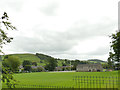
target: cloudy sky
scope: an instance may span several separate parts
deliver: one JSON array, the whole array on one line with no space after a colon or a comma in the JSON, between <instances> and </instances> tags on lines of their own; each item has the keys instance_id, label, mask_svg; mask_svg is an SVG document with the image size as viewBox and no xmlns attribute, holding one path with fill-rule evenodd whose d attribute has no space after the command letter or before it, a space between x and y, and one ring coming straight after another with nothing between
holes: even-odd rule
<instances>
[{"instance_id":1,"label":"cloudy sky","mask_svg":"<svg viewBox=\"0 0 120 90\"><path fill-rule=\"evenodd\" d=\"M2 14L5 10L7 12L13 25L17 27L17 31L12 31L8 32L9 36L13 36L15 38L14 39L11 43L4 46L3 50L6 54L21 53L41 53L49 55L57 58L70 59L78 59L82 60L91 59L100 59L105 61L107 60L110 47L110 38L107 36L109 35L117 30L118 26L118 0L1 0L0 3L0 11Z\"/></svg>"}]
</instances>

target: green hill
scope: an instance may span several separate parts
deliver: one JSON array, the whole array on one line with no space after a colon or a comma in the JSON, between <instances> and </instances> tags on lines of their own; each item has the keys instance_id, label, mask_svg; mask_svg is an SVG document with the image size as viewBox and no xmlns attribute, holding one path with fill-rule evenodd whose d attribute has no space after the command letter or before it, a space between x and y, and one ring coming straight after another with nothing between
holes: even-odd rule
<instances>
[{"instance_id":1,"label":"green hill","mask_svg":"<svg viewBox=\"0 0 120 90\"><path fill-rule=\"evenodd\" d=\"M8 54L11 56L15 56L19 57L21 64L24 60L28 60L32 62L36 62L39 63L40 62L40 58L38 58L35 54L31 54L27 53L29 54L26 53L24 54Z\"/></svg>"},{"instance_id":2,"label":"green hill","mask_svg":"<svg viewBox=\"0 0 120 90\"><path fill-rule=\"evenodd\" d=\"M64 59L57 59L48 55L43 54L39 53L33 54L28 53L25 53L21 54L10 54L7 56L11 55L9 56L15 56L19 57L21 63L21 65L24 60L28 60L32 62L37 62L37 65L40 66L45 66L48 61L52 58L56 59L57 61L58 66L62 66L63 64L68 65L70 65L70 60ZM103 64L107 63L107 62L97 59L88 59L90 60L86 60L90 63L99 63ZM77 60L73 60L72 59L71 64L75 65L74 64L76 61ZM81 62L85 62L80 60L79 60Z\"/></svg>"},{"instance_id":3,"label":"green hill","mask_svg":"<svg viewBox=\"0 0 120 90\"><path fill-rule=\"evenodd\" d=\"M104 64L108 62L97 59L89 59L88 62L93 63L99 63Z\"/></svg>"},{"instance_id":4,"label":"green hill","mask_svg":"<svg viewBox=\"0 0 120 90\"><path fill-rule=\"evenodd\" d=\"M14 56L19 57L21 63L21 65L24 60L28 60L32 62L37 62L38 67L39 66L43 66L46 65L46 64L48 61L49 60L52 58L53 58L55 57L51 57L51 56L39 53L33 54L28 53L25 53L21 54L10 54L7 56ZM56 59L58 61L58 65L62 66L61 65L61 62L63 61L59 60L59 61Z\"/></svg>"}]
</instances>

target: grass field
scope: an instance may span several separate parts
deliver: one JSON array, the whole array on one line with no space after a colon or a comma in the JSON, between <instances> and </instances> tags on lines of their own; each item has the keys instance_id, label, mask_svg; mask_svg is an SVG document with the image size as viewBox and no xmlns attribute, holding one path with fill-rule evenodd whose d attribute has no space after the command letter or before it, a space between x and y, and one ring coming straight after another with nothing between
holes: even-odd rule
<instances>
[{"instance_id":1,"label":"grass field","mask_svg":"<svg viewBox=\"0 0 120 90\"><path fill-rule=\"evenodd\" d=\"M25 73L15 74L14 76L15 78L18 82L18 84L23 85L30 85L28 86L33 85L42 85L49 86L47 85L52 86L57 86L70 87L74 87L78 88L79 87L78 83L77 85L75 80L73 80L73 77L78 76L93 76L97 77L95 76L100 77L98 76L106 77L111 76L115 77L118 76L118 72L116 71L112 72L46 72L30 73ZM88 86L90 85L85 85L83 86L82 84L82 88L90 87ZM103 89L105 86L106 85L102 85ZM100 85L96 86L99 87L99 86ZM4 83L3 86L4 88ZM89 79L88 81L90 81ZM109 87L111 87L110 85ZM116 85L115 87L117 87Z\"/></svg>"}]
</instances>

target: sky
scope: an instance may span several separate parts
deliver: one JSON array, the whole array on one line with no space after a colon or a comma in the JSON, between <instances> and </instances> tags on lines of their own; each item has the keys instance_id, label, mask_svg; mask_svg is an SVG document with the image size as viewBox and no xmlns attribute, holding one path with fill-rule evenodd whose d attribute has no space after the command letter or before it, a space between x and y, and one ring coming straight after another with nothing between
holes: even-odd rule
<instances>
[{"instance_id":1,"label":"sky","mask_svg":"<svg viewBox=\"0 0 120 90\"><path fill-rule=\"evenodd\" d=\"M112 33L116 33L115 32L118 28L118 0L1 0L0 3L0 15L5 11L8 15L10 20L12 23L12 25L16 26L17 30L13 31L8 31L8 36L12 36L14 38L12 42L6 45L4 45L3 49L4 53L8 54L21 53L41 53L49 55L56 58L67 59L75 60L76 59L82 60L93 59L100 59L106 61L109 55L110 47L110 43L111 39L109 37Z\"/></svg>"}]
</instances>

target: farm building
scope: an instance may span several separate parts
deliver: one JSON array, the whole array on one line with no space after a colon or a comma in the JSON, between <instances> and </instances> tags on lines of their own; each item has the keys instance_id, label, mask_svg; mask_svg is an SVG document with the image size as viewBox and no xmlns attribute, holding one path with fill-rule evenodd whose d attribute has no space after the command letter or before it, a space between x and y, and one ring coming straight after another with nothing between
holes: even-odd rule
<instances>
[{"instance_id":1,"label":"farm building","mask_svg":"<svg viewBox=\"0 0 120 90\"><path fill-rule=\"evenodd\" d=\"M103 71L103 68L101 64L80 64L76 67L76 71L79 72L98 72Z\"/></svg>"}]
</instances>

